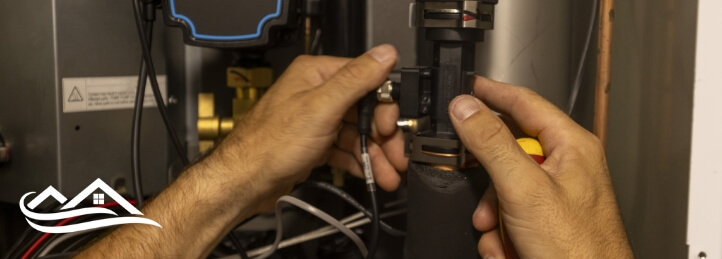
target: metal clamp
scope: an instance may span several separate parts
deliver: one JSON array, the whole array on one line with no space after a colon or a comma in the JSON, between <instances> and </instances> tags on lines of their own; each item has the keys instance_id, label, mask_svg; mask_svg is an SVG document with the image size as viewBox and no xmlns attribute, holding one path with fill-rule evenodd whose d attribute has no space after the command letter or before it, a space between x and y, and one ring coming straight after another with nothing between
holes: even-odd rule
<instances>
[{"instance_id":1,"label":"metal clamp","mask_svg":"<svg viewBox=\"0 0 722 259\"><path fill-rule=\"evenodd\" d=\"M462 168L467 161L467 152L460 140L448 139L426 137L419 135L413 135L411 138L410 151L411 155L410 159L413 161L435 165L439 165L450 166L458 168ZM438 151L433 149L442 149L445 151Z\"/></svg>"},{"instance_id":2,"label":"metal clamp","mask_svg":"<svg viewBox=\"0 0 722 259\"><path fill-rule=\"evenodd\" d=\"M422 28L466 28L488 30L494 29L494 8L495 2L483 1L478 1L436 2L424 2L412 3L410 7L410 26Z\"/></svg>"}]
</instances>

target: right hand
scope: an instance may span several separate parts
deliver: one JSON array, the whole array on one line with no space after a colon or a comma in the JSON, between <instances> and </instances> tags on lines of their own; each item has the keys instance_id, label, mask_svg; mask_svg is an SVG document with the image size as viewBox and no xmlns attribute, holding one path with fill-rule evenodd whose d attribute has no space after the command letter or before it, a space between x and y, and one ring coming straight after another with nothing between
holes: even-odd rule
<instances>
[{"instance_id":1,"label":"right hand","mask_svg":"<svg viewBox=\"0 0 722 259\"><path fill-rule=\"evenodd\" d=\"M493 183L482 199L473 217L474 226L484 233L479 243L479 252L483 258L505 258L498 228L498 207L506 230L521 258L632 258L632 253L627 240L608 170L604 151L598 138L577 124L559 109L531 90L478 77L475 81L475 93L477 98L466 95L456 98L450 105L450 117L463 143L488 171ZM540 139L547 160L540 166L520 148L511 132L490 107L512 118L525 134Z\"/></svg>"}]
</instances>

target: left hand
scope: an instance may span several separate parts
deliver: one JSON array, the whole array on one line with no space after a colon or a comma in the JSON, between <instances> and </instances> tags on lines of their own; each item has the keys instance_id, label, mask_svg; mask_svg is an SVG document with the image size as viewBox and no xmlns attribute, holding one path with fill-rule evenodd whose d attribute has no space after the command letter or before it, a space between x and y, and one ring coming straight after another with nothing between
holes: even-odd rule
<instances>
[{"instance_id":1,"label":"left hand","mask_svg":"<svg viewBox=\"0 0 722 259\"><path fill-rule=\"evenodd\" d=\"M296 59L249 113L206 160L208 166L220 166L213 169L228 173L229 178L243 178L238 182L244 196L251 194L261 201L259 212L270 210L278 197L289 192L293 186L307 178L312 168L327 163L361 176L358 136L355 127L355 103L369 92L375 90L387 77L397 59L397 51L391 45L381 45L354 59L302 56ZM396 189L401 182L397 171L406 171L407 158L403 155L403 133L394 125L398 115L398 106L389 104L376 107L373 137L368 145L378 186L386 190ZM244 168L244 174L234 174Z\"/></svg>"}]
</instances>

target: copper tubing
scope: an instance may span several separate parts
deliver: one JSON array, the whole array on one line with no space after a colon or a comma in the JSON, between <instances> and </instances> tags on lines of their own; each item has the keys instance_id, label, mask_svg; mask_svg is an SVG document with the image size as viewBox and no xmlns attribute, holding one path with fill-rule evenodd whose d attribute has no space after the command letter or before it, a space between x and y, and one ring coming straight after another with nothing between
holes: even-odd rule
<instances>
[{"instance_id":1,"label":"copper tubing","mask_svg":"<svg viewBox=\"0 0 722 259\"><path fill-rule=\"evenodd\" d=\"M607 142L608 112L609 97L611 84L610 76L611 74L611 50L613 31L614 7L614 0L601 0L599 27L599 36L596 87L594 117L594 133L600 140L606 150Z\"/></svg>"}]
</instances>

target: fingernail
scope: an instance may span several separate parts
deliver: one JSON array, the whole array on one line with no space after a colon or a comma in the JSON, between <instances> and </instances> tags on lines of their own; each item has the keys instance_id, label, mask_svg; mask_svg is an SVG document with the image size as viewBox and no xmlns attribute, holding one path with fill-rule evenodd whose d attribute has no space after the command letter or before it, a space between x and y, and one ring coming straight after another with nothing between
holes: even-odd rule
<instances>
[{"instance_id":1,"label":"fingernail","mask_svg":"<svg viewBox=\"0 0 722 259\"><path fill-rule=\"evenodd\" d=\"M375 47L367 52L370 55L379 62L382 63L386 63L395 58L396 54L396 50L392 46L387 44L385 44Z\"/></svg>"},{"instance_id":2,"label":"fingernail","mask_svg":"<svg viewBox=\"0 0 722 259\"><path fill-rule=\"evenodd\" d=\"M485 256L484 255L483 259L495 259L493 256L489 255Z\"/></svg>"},{"instance_id":3,"label":"fingernail","mask_svg":"<svg viewBox=\"0 0 722 259\"><path fill-rule=\"evenodd\" d=\"M466 119L472 115L478 112L481 108L480 102L475 98L471 96L466 95L459 97L453 102L452 111L453 116L458 120L462 121Z\"/></svg>"}]
</instances>

